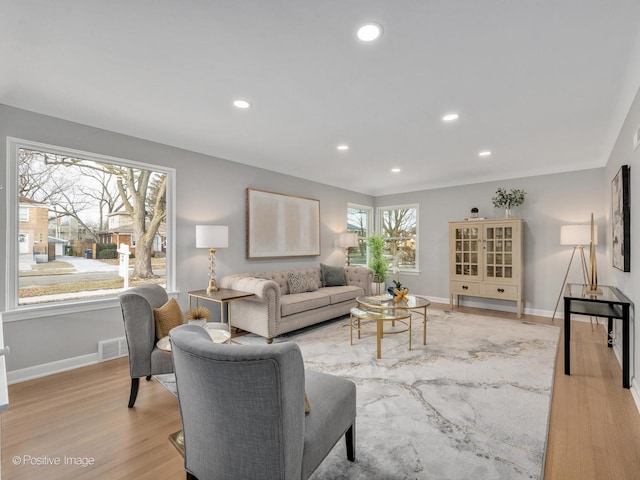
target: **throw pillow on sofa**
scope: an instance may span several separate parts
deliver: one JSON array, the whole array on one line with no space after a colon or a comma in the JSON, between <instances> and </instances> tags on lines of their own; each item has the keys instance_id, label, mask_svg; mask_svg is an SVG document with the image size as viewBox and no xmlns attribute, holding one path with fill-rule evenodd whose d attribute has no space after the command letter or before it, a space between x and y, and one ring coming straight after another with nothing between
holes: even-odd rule
<instances>
[{"instance_id":1,"label":"throw pillow on sofa","mask_svg":"<svg viewBox=\"0 0 640 480\"><path fill-rule=\"evenodd\" d=\"M323 286L327 287L332 286L342 286L346 285L346 279L345 272L343 267L336 267L328 265L321 264L321 269L323 282Z\"/></svg>"},{"instance_id":2,"label":"throw pillow on sofa","mask_svg":"<svg viewBox=\"0 0 640 480\"><path fill-rule=\"evenodd\" d=\"M319 287L318 286L316 278L311 274L306 274L295 272L288 272L287 277L288 285L290 294L309 292L317 291Z\"/></svg>"}]
</instances>

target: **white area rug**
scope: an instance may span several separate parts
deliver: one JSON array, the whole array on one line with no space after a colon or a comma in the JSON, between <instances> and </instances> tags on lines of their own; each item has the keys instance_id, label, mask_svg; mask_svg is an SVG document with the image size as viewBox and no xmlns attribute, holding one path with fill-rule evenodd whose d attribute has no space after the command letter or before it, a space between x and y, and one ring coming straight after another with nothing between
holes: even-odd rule
<instances>
[{"instance_id":1,"label":"white area rug","mask_svg":"<svg viewBox=\"0 0 640 480\"><path fill-rule=\"evenodd\" d=\"M555 360L560 329L555 327L460 313L446 314L437 310L429 310L426 347L422 345L422 325L414 325L412 351L408 351L408 333L385 336L382 345L382 360L376 360L375 334L364 335L349 346L349 319L341 319L277 338L276 342L291 341L299 343L307 368L351 378L357 385L356 462L347 461L344 440L340 441L314 474L313 479L465 479L542 479ZM263 343L264 339L253 334L237 339L242 343Z\"/></svg>"}]
</instances>

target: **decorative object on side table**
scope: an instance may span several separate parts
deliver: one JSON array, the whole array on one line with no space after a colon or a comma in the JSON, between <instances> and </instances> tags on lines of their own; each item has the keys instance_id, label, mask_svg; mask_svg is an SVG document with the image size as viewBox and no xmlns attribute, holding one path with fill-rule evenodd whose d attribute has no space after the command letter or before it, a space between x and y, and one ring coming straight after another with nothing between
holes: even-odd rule
<instances>
[{"instance_id":1,"label":"decorative object on side table","mask_svg":"<svg viewBox=\"0 0 640 480\"><path fill-rule=\"evenodd\" d=\"M370 260L368 266L374 271L374 283L378 284L376 294L380 294L380 284L385 282L387 275L388 265L383 256L384 240L383 236L379 234L374 234L368 237L367 242L370 254Z\"/></svg>"},{"instance_id":2,"label":"decorative object on side table","mask_svg":"<svg viewBox=\"0 0 640 480\"><path fill-rule=\"evenodd\" d=\"M520 189L511 189L509 193L505 188L498 188L495 195L492 199L493 205L497 208L505 208L505 214L506 218L511 218L511 209L523 204L525 200L526 192Z\"/></svg>"},{"instance_id":3,"label":"decorative object on side table","mask_svg":"<svg viewBox=\"0 0 640 480\"><path fill-rule=\"evenodd\" d=\"M196 226L196 248L209 248L209 283L207 288L207 292L214 292L219 290L216 283L215 264L215 260L216 248L228 248L228 226L202 225Z\"/></svg>"},{"instance_id":4,"label":"decorative object on side table","mask_svg":"<svg viewBox=\"0 0 640 480\"><path fill-rule=\"evenodd\" d=\"M186 313L186 319L189 323L205 327L207 322L211 317L211 312L205 307L201 306L197 306L189 309Z\"/></svg>"}]
</instances>

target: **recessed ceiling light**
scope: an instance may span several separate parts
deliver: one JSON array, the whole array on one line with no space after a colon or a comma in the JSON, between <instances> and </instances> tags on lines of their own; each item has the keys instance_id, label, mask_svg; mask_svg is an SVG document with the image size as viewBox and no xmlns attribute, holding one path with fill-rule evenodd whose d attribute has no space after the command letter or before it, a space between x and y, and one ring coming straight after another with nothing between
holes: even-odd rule
<instances>
[{"instance_id":1,"label":"recessed ceiling light","mask_svg":"<svg viewBox=\"0 0 640 480\"><path fill-rule=\"evenodd\" d=\"M486 157L490 156L492 152L488 150L483 150L485 151L480 151L478 154L479 157Z\"/></svg>"},{"instance_id":2,"label":"recessed ceiling light","mask_svg":"<svg viewBox=\"0 0 640 480\"><path fill-rule=\"evenodd\" d=\"M452 114L448 114L442 117L442 120L446 122L451 122L457 120L459 117L460 116L456 113L450 113Z\"/></svg>"},{"instance_id":3,"label":"recessed ceiling light","mask_svg":"<svg viewBox=\"0 0 640 480\"><path fill-rule=\"evenodd\" d=\"M344 151L348 150L349 148L349 146L345 144L342 144L337 146L337 150Z\"/></svg>"},{"instance_id":4,"label":"recessed ceiling light","mask_svg":"<svg viewBox=\"0 0 640 480\"><path fill-rule=\"evenodd\" d=\"M363 25L358 29L357 34L358 38L364 42L368 42L373 41L379 38L382 34L382 26L379 24L374 22L370 22Z\"/></svg>"},{"instance_id":5,"label":"recessed ceiling light","mask_svg":"<svg viewBox=\"0 0 640 480\"><path fill-rule=\"evenodd\" d=\"M391 171L393 173L400 173L401 171L401 169L399 168L392 168Z\"/></svg>"},{"instance_id":6,"label":"recessed ceiling light","mask_svg":"<svg viewBox=\"0 0 640 480\"><path fill-rule=\"evenodd\" d=\"M251 104L248 101L239 99L234 101L233 100L233 105L238 108L241 109L246 109L250 108Z\"/></svg>"}]
</instances>

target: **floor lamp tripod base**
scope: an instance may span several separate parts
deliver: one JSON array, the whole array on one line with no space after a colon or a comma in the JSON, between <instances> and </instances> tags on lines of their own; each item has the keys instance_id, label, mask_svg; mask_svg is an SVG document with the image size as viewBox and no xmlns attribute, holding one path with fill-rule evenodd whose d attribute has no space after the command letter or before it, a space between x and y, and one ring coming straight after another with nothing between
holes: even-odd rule
<instances>
[{"instance_id":1,"label":"floor lamp tripod base","mask_svg":"<svg viewBox=\"0 0 640 480\"><path fill-rule=\"evenodd\" d=\"M585 292L585 294L594 296L597 295L602 294L602 290L595 286L589 285L588 279L588 272L587 264L584 252L584 247L581 245L577 245L573 247L573 251L562 283L552 318L552 322L554 321L562 294L564 290L568 276L576 250L580 250L581 261L584 284L590 286L591 290ZM593 330L593 317L590 316L592 328ZM596 324L597 322L597 316L596 318Z\"/></svg>"},{"instance_id":2,"label":"floor lamp tripod base","mask_svg":"<svg viewBox=\"0 0 640 480\"><path fill-rule=\"evenodd\" d=\"M587 284L587 270L586 259L584 253L584 247L581 245L575 245L573 249L567 268L560 290L556 304L554 310L552 318L552 322L554 321L557 311L564 289L573 260L576 252L576 250L580 250L581 262L583 274L583 279L585 284Z\"/></svg>"}]
</instances>

